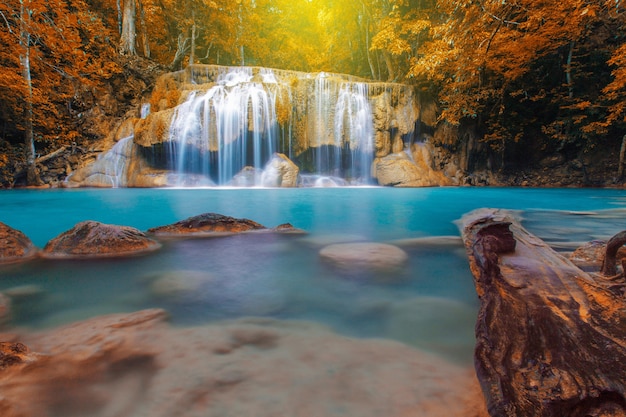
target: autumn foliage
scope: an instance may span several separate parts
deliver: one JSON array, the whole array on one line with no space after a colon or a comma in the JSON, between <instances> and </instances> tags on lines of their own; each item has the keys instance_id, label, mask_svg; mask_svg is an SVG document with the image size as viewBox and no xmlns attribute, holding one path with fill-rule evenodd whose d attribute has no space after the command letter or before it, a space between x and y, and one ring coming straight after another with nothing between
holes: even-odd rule
<instances>
[{"instance_id":1,"label":"autumn foliage","mask_svg":"<svg viewBox=\"0 0 626 417\"><path fill-rule=\"evenodd\" d=\"M296 70L342 72L385 81L410 82L437 103L440 131L451 132L457 127L458 138L445 146L467 146L467 141L477 140L485 150L483 157L494 170L514 166L526 150L562 153L571 158L603 142L617 142L626 132L626 75L625 10L621 0L271 0L5 0L0 5L0 119L2 148L24 146L27 160L29 140L39 152L86 139L79 119L97 105L101 88L127 69L128 60L138 56L175 71L191 63L264 66ZM5 167L11 164L5 153L0 161Z\"/></svg>"}]
</instances>

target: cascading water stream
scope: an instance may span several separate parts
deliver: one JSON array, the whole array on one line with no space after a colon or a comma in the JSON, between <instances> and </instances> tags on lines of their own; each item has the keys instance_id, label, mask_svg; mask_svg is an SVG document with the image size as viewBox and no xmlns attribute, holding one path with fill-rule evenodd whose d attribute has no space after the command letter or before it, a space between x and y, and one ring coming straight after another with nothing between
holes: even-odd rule
<instances>
[{"instance_id":1,"label":"cascading water stream","mask_svg":"<svg viewBox=\"0 0 626 417\"><path fill-rule=\"evenodd\" d=\"M327 73L311 74L252 67L229 67L193 65L185 70L165 75L163 85L154 91L158 99L144 104L137 120L125 126L134 126L133 139L128 139L131 152L121 159L118 146L79 175L74 175L71 186L168 186L259 186L272 187L364 185L380 182L379 170L373 172L372 167L401 146L400 140L410 144L419 115L412 86L372 82L345 75ZM120 130L119 138L127 132Z\"/></svg>"},{"instance_id":2,"label":"cascading water stream","mask_svg":"<svg viewBox=\"0 0 626 417\"><path fill-rule=\"evenodd\" d=\"M276 126L275 101L261 83L253 82L251 72L243 68L219 75L216 85L203 94L196 92L191 93L186 102L179 106L171 124L169 145L170 167L178 173L181 179L186 174L196 174L211 179L219 185L225 185L246 166L251 166L260 171L276 150Z\"/></svg>"},{"instance_id":3,"label":"cascading water stream","mask_svg":"<svg viewBox=\"0 0 626 417\"><path fill-rule=\"evenodd\" d=\"M369 101L367 84L362 82L355 82L343 81L338 83L336 79L331 79L328 74L320 73L315 80L315 95L313 99L312 114L309 119L309 135L312 139L310 145L314 150L315 184L322 186L342 184L347 180L352 184L366 184L370 182L370 174L374 151L373 140L373 117Z\"/></svg>"},{"instance_id":4,"label":"cascading water stream","mask_svg":"<svg viewBox=\"0 0 626 417\"><path fill-rule=\"evenodd\" d=\"M374 134L373 125L373 118L370 104L368 100L368 89L366 83L344 83L340 90L335 112L335 138L343 138L344 143L350 147L349 170L352 181L361 184L369 182L374 150L373 138Z\"/></svg>"}]
</instances>

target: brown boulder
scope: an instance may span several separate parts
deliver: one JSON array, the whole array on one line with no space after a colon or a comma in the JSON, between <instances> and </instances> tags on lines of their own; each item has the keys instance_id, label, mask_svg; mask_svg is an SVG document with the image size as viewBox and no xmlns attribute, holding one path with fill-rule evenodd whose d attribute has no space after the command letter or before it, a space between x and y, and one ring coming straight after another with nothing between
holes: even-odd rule
<instances>
[{"instance_id":1,"label":"brown boulder","mask_svg":"<svg viewBox=\"0 0 626 417\"><path fill-rule=\"evenodd\" d=\"M37 251L30 239L20 231L12 228L5 224L0 222L0 264L18 262L29 258L35 255Z\"/></svg>"},{"instance_id":2,"label":"brown boulder","mask_svg":"<svg viewBox=\"0 0 626 417\"><path fill-rule=\"evenodd\" d=\"M160 249L160 244L149 238L142 232L132 227L109 225L94 221L86 221L78 224L73 228L48 242L42 252L42 256L48 258L72 258L105 257L129 255Z\"/></svg>"},{"instance_id":3,"label":"brown boulder","mask_svg":"<svg viewBox=\"0 0 626 417\"><path fill-rule=\"evenodd\" d=\"M215 213L204 213L172 224L149 229L148 232L157 236L171 237L182 236L210 236L229 235L247 232L267 232L290 233L304 233L302 230L298 229L287 223L275 227L270 229L258 223L248 219L240 219Z\"/></svg>"},{"instance_id":4,"label":"brown boulder","mask_svg":"<svg viewBox=\"0 0 626 417\"><path fill-rule=\"evenodd\" d=\"M446 183L445 179L440 175L435 175L433 171L423 163L417 163L413 160L404 152L390 154L384 157L376 159L373 164L373 175L378 181L379 185L402 187L426 187L442 185Z\"/></svg>"},{"instance_id":5,"label":"brown boulder","mask_svg":"<svg viewBox=\"0 0 626 417\"><path fill-rule=\"evenodd\" d=\"M149 229L147 232L159 236L201 235L233 234L257 230L267 229L264 226L249 219L239 219L215 213L204 213L172 224Z\"/></svg>"}]
</instances>

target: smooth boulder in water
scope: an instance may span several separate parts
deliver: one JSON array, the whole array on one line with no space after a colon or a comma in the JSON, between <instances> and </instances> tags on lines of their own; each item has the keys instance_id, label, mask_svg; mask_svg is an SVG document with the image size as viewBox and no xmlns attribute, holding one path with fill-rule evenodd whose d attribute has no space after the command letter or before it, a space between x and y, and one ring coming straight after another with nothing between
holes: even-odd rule
<instances>
[{"instance_id":1,"label":"smooth boulder in water","mask_svg":"<svg viewBox=\"0 0 626 417\"><path fill-rule=\"evenodd\" d=\"M142 232L137 229L126 226L109 225L94 221L85 221L78 224L47 243L41 254L44 258L76 258L107 257L131 255L156 250L162 246L156 241L149 238Z\"/></svg>"},{"instance_id":2,"label":"smooth boulder in water","mask_svg":"<svg viewBox=\"0 0 626 417\"><path fill-rule=\"evenodd\" d=\"M329 245L321 249L319 253L321 258L335 267L341 272L349 273L365 271L376 272L385 272L397 270L404 266L408 260L408 256L405 251L396 246L382 243L366 242L358 242L354 243L342 243Z\"/></svg>"},{"instance_id":3,"label":"smooth boulder in water","mask_svg":"<svg viewBox=\"0 0 626 417\"><path fill-rule=\"evenodd\" d=\"M37 250L30 239L22 232L0 222L0 264L18 262L33 257L37 252Z\"/></svg>"}]
</instances>

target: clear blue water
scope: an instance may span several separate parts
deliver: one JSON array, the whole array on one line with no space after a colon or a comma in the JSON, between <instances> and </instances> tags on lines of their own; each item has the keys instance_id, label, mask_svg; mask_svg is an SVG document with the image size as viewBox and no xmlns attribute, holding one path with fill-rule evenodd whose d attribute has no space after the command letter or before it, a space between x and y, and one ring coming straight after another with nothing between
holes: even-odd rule
<instances>
[{"instance_id":1,"label":"clear blue water","mask_svg":"<svg viewBox=\"0 0 626 417\"><path fill-rule=\"evenodd\" d=\"M15 325L37 328L49 327L100 314L159 307L169 310L173 324L186 325L250 315L318 321L349 336L393 338L465 363L471 360L477 301L464 250L460 243L437 244L407 239L460 235L454 221L475 208L492 207L519 210L527 229L552 243L582 242L597 238L607 238L626 226L626 191L619 190L572 189L442 188L412 189L368 188L332 188L328 189L193 189L13 190L0 192L0 221L26 233L39 247L84 219L131 226L144 230L206 212L215 212L231 216L249 218L269 227L288 222L308 232L307 236L279 235L243 235L221 238L168 241L159 252L137 257L101 260L70 261L38 260L18 265L0 267L0 292L35 287L39 293L15 299ZM343 275L319 260L319 250L331 242L354 241L390 242L401 246L411 256L407 266L397 273ZM192 289L171 292L172 277L176 277ZM163 286L171 288L164 295Z\"/></svg>"}]
</instances>

